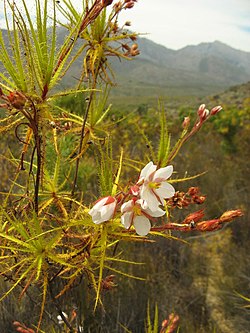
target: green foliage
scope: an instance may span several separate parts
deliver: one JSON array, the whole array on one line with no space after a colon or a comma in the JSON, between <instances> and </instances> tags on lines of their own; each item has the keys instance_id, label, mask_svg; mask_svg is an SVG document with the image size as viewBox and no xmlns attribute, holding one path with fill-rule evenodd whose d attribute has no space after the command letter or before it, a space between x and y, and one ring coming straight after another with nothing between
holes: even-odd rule
<instances>
[{"instance_id":1,"label":"green foliage","mask_svg":"<svg viewBox=\"0 0 250 333\"><path fill-rule=\"evenodd\" d=\"M146 328L145 332L150 333L157 333L158 331L159 322L158 321L158 308L156 304L155 307L154 318L153 325L151 324L150 311L150 304L148 301L147 311L147 315Z\"/></svg>"},{"instance_id":2,"label":"green foliage","mask_svg":"<svg viewBox=\"0 0 250 333\"><path fill-rule=\"evenodd\" d=\"M235 140L237 135L239 135L244 128L246 130L250 121L250 116L249 114L250 108L248 107L243 108L231 107L226 108L224 113L220 114L220 116L215 119L214 122L215 127L220 134L223 138L223 142L224 148L227 152L235 153L237 149Z\"/></svg>"}]
</instances>

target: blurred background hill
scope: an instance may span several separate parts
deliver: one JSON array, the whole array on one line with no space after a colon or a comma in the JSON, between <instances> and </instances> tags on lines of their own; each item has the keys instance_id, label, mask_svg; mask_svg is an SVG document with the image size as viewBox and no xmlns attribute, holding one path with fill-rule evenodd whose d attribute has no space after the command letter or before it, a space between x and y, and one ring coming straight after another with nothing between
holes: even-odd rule
<instances>
[{"instance_id":1,"label":"blurred background hill","mask_svg":"<svg viewBox=\"0 0 250 333\"><path fill-rule=\"evenodd\" d=\"M111 63L115 73L117 86L112 93L116 96L155 96L164 95L173 96L190 95L203 96L214 93L221 92L231 86L246 82L250 80L250 53L235 49L218 41L211 43L203 43L196 45L190 45L176 51L165 47L146 38L138 37L137 43L139 44L140 55L130 61L120 60L116 58L112 59ZM63 86L69 87L76 83L82 65L81 58L73 64L66 78L62 83ZM63 28L58 28L58 33L57 44L61 45L66 35L66 30ZM8 32L2 30L4 37Z\"/></svg>"},{"instance_id":2,"label":"blurred background hill","mask_svg":"<svg viewBox=\"0 0 250 333\"><path fill-rule=\"evenodd\" d=\"M148 97L146 96L159 97L160 95L173 96L180 96L187 95L204 96L215 93L221 92L231 86L243 83L250 81L250 52L238 50L218 41L211 43L203 43L196 45L190 45L178 50L172 50L156 43L146 38L138 37L137 43L139 44L140 55L130 61L122 60L115 58L110 61L116 75L115 79L116 87L112 92L114 97ZM60 85L68 88L77 83L82 66L82 62L80 57L72 66L69 72ZM66 30L63 28L58 28L57 45L61 46L66 36ZM7 40L7 30L2 30L4 40Z\"/></svg>"},{"instance_id":3,"label":"blurred background hill","mask_svg":"<svg viewBox=\"0 0 250 333\"><path fill-rule=\"evenodd\" d=\"M234 49L220 42L216 41L213 43L204 43L194 46L187 46L177 51L172 50L157 44L145 38L139 38L138 43L141 54L134 60L121 64L116 59L114 67L117 75L118 88L114 91L118 95L142 95L144 96L161 94L166 95L192 95L203 96L214 93L220 92L231 86L246 82L250 80L250 53Z\"/></svg>"}]
</instances>

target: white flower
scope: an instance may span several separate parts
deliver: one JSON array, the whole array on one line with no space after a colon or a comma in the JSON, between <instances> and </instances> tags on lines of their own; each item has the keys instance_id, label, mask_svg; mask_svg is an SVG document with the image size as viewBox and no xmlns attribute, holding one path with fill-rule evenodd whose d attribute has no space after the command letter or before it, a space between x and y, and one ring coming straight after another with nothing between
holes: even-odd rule
<instances>
[{"instance_id":1,"label":"white flower","mask_svg":"<svg viewBox=\"0 0 250 333\"><path fill-rule=\"evenodd\" d=\"M106 221L110 220L114 215L117 203L116 199L115 198L111 196L107 196L98 200L97 202L92 208L89 212L89 213L92 217L93 221L95 224L99 224Z\"/></svg>"},{"instance_id":2,"label":"white flower","mask_svg":"<svg viewBox=\"0 0 250 333\"><path fill-rule=\"evenodd\" d=\"M133 199L128 201L124 203L121 207L121 211L123 214L121 217L121 222L126 229L129 229L131 226L133 224L137 234L141 236L146 236L149 232L151 228L150 218L164 216L165 212L157 206L157 209L153 211L149 209L147 203L141 199Z\"/></svg>"},{"instance_id":3,"label":"white flower","mask_svg":"<svg viewBox=\"0 0 250 333\"><path fill-rule=\"evenodd\" d=\"M172 175L173 170L173 166L171 165L163 168L157 169L157 165L156 167L151 160L141 171L139 179L137 183L139 185L141 185L140 190L140 197L147 202L149 209L153 211L157 210L160 204L164 205L164 199L170 198L175 194L175 190L173 186L165 181Z\"/></svg>"}]
</instances>

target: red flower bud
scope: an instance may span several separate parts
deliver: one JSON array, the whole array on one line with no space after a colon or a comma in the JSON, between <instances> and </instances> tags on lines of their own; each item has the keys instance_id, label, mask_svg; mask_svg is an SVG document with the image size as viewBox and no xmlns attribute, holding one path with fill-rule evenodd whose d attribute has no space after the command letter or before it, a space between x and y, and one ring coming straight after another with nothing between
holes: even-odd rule
<instances>
[{"instance_id":1,"label":"red flower bud","mask_svg":"<svg viewBox=\"0 0 250 333\"><path fill-rule=\"evenodd\" d=\"M137 39L137 37L135 36L131 36L129 37L132 41L136 41Z\"/></svg>"},{"instance_id":2,"label":"red flower bud","mask_svg":"<svg viewBox=\"0 0 250 333\"><path fill-rule=\"evenodd\" d=\"M21 93L17 91L13 92L11 92L7 97L11 105L15 108L20 110L23 109L24 106L26 102L26 100L25 96Z\"/></svg>"},{"instance_id":3,"label":"red flower bud","mask_svg":"<svg viewBox=\"0 0 250 333\"><path fill-rule=\"evenodd\" d=\"M117 286L114 282L115 276L116 275L110 275L106 277L102 280L102 288L105 290L110 290Z\"/></svg>"},{"instance_id":4,"label":"red flower bud","mask_svg":"<svg viewBox=\"0 0 250 333\"><path fill-rule=\"evenodd\" d=\"M200 106L197 112L200 119L200 122L202 122L207 119L207 118L209 114L209 110L205 108L205 104L204 104L200 105Z\"/></svg>"},{"instance_id":5,"label":"red flower bud","mask_svg":"<svg viewBox=\"0 0 250 333\"><path fill-rule=\"evenodd\" d=\"M213 220L203 221L196 224L196 230L201 231L214 231L220 229L221 229L222 225L219 219L215 219Z\"/></svg>"},{"instance_id":6,"label":"red flower bud","mask_svg":"<svg viewBox=\"0 0 250 333\"><path fill-rule=\"evenodd\" d=\"M141 53L140 52L138 49L138 44L134 43L131 47L131 48L130 52L131 56L135 56Z\"/></svg>"},{"instance_id":7,"label":"red flower bud","mask_svg":"<svg viewBox=\"0 0 250 333\"><path fill-rule=\"evenodd\" d=\"M194 212L188 215L183 222L183 223L188 224L192 221L194 222L198 222L200 219L204 217L204 212L203 210L199 210L199 211Z\"/></svg>"},{"instance_id":8,"label":"red flower bud","mask_svg":"<svg viewBox=\"0 0 250 333\"><path fill-rule=\"evenodd\" d=\"M222 107L221 106L217 106L213 108L212 108L210 112L211 115L215 115L216 114L222 110Z\"/></svg>"},{"instance_id":9,"label":"red flower bud","mask_svg":"<svg viewBox=\"0 0 250 333\"><path fill-rule=\"evenodd\" d=\"M201 104L198 109L197 113L199 116L204 112L206 104L205 106L205 104Z\"/></svg>"},{"instance_id":10,"label":"red flower bud","mask_svg":"<svg viewBox=\"0 0 250 333\"><path fill-rule=\"evenodd\" d=\"M22 326L22 324L20 322L16 321L14 321L13 324L15 326Z\"/></svg>"},{"instance_id":11,"label":"red flower bud","mask_svg":"<svg viewBox=\"0 0 250 333\"><path fill-rule=\"evenodd\" d=\"M199 196L193 196L193 202L197 204L203 204L206 199L206 196L201 196L203 195Z\"/></svg>"},{"instance_id":12,"label":"red flower bud","mask_svg":"<svg viewBox=\"0 0 250 333\"><path fill-rule=\"evenodd\" d=\"M14 321L13 324L16 328L15 328L17 332L24 333L35 333L35 331L33 329L29 328L25 325L17 321Z\"/></svg>"},{"instance_id":13,"label":"red flower bud","mask_svg":"<svg viewBox=\"0 0 250 333\"><path fill-rule=\"evenodd\" d=\"M190 187L188 190L188 194L191 196L197 195L199 192L199 188L197 187Z\"/></svg>"},{"instance_id":14,"label":"red flower bud","mask_svg":"<svg viewBox=\"0 0 250 333\"><path fill-rule=\"evenodd\" d=\"M128 2L125 6L125 9L129 9L134 7L134 2L130 1L132 2Z\"/></svg>"},{"instance_id":15,"label":"red flower bud","mask_svg":"<svg viewBox=\"0 0 250 333\"><path fill-rule=\"evenodd\" d=\"M131 194L135 196L137 196L139 193L140 187L137 185L133 185L135 186L131 186L130 191Z\"/></svg>"},{"instance_id":16,"label":"red flower bud","mask_svg":"<svg viewBox=\"0 0 250 333\"><path fill-rule=\"evenodd\" d=\"M190 117L184 117L184 119L182 125L183 129L188 129L188 128L190 124Z\"/></svg>"},{"instance_id":17,"label":"red flower bud","mask_svg":"<svg viewBox=\"0 0 250 333\"><path fill-rule=\"evenodd\" d=\"M165 319L162 323L162 327L160 331L160 333L174 333L175 330L177 326L179 320L179 316L174 314L175 313L171 313L168 318L169 319Z\"/></svg>"},{"instance_id":18,"label":"red flower bud","mask_svg":"<svg viewBox=\"0 0 250 333\"><path fill-rule=\"evenodd\" d=\"M105 8L106 7L112 4L113 0L102 0L102 4Z\"/></svg>"},{"instance_id":19,"label":"red flower bud","mask_svg":"<svg viewBox=\"0 0 250 333\"><path fill-rule=\"evenodd\" d=\"M240 217L244 215L242 211L239 209L235 210L233 210L224 212L220 218L219 219L222 223L226 222L230 222L231 221L235 218Z\"/></svg>"},{"instance_id":20,"label":"red flower bud","mask_svg":"<svg viewBox=\"0 0 250 333\"><path fill-rule=\"evenodd\" d=\"M102 0L102 3L103 7L106 7L112 4L113 0Z\"/></svg>"}]
</instances>

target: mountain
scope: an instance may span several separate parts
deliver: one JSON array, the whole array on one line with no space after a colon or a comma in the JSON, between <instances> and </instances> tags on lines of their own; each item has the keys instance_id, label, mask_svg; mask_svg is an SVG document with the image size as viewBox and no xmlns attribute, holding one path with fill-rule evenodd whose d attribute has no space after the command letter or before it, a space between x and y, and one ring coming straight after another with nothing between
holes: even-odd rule
<instances>
[{"instance_id":1,"label":"mountain","mask_svg":"<svg viewBox=\"0 0 250 333\"><path fill-rule=\"evenodd\" d=\"M221 91L233 85L244 83L250 80L250 53L234 49L231 47L218 41L211 43L204 43L194 46L188 46L176 51L157 44L145 38L139 38L138 43L141 54L132 61L125 64L116 62L114 66L118 74L117 81L122 83L123 87L127 93L126 85L138 87L142 85L146 94L157 91L161 93L165 90L166 93L181 95L186 94L190 94L203 96Z\"/></svg>"},{"instance_id":2,"label":"mountain","mask_svg":"<svg viewBox=\"0 0 250 333\"><path fill-rule=\"evenodd\" d=\"M190 45L178 50L172 50L156 43L148 39L138 37L138 43L140 51L140 55L129 61L117 59L111 57L111 64L116 75L116 87L111 91L114 98L126 97L124 98L151 96L151 97L188 95L203 96L220 92L232 86L250 81L250 52L240 51L218 41L211 43L202 43L198 45ZM61 87L69 87L76 83L78 77L82 67L82 62L79 58L72 66L67 75L61 83ZM58 35L57 41L60 46L66 35L66 31L62 28L58 28ZM2 30L4 40L7 36L6 31Z\"/></svg>"},{"instance_id":3,"label":"mountain","mask_svg":"<svg viewBox=\"0 0 250 333\"><path fill-rule=\"evenodd\" d=\"M176 51L169 49L161 45L159 45L146 39L141 39L140 42L142 54L141 53L141 58L148 60L159 65L171 68L175 68L203 73L213 74L219 70L219 74L223 74L223 66L221 69L220 65L228 66L235 70L240 75L246 71L249 76L250 72L250 53L234 49L231 47L218 41L211 43L201 43L197 45L190 45Z\"/></svg>"}]
</instances>

